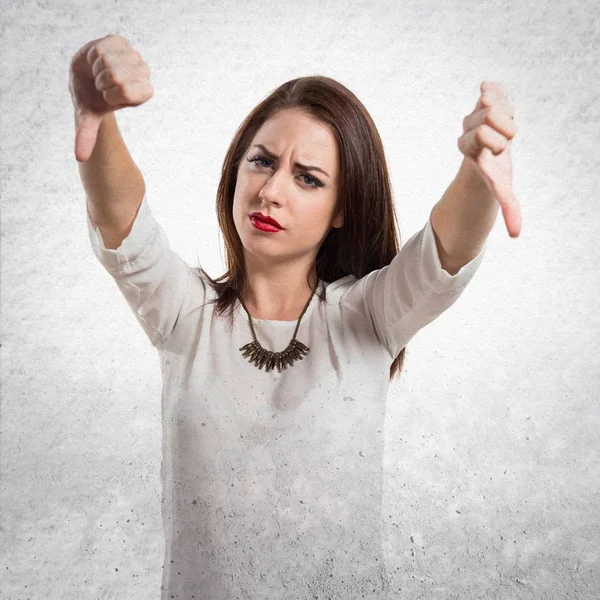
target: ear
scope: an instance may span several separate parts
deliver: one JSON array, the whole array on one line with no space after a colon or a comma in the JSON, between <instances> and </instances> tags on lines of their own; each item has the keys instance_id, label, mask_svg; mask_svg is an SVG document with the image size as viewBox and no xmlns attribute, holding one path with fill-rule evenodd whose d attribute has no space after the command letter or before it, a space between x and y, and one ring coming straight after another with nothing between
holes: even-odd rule
<instances>
[{"instance_id":1,"label":"ear","mask_svg":"<svg viewBox=\"0 0 600 600\"><path fill-rule=\"evenodd\" d=\"M343 211L340 211L337 216L336 216L332 222L332 226L335 228L340 228L343 226L344 220Z\"/></svg>"}]
</instances>

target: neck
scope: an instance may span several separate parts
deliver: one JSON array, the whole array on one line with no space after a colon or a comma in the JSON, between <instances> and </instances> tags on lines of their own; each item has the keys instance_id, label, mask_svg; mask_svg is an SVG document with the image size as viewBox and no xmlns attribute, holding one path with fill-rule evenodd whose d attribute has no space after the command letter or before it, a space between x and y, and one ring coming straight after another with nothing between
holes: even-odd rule
<instances>
[{"instance_id":1,"label":"neck","mask_svg":"<svg viewBox=\"0 0 600 600\"><path fill-rule=\"evenodd\" d=\"M248 311L253 318L271 320L282 320L289 321L298 319L312 296L318 280L315 270L309 278L310 286L307 281L306 274L300 279L292 280L288 277L278 279L274 277L270 277L263 274L258 274L248 279L248 290L242 299Z\"/></svg>"}]
</instances>

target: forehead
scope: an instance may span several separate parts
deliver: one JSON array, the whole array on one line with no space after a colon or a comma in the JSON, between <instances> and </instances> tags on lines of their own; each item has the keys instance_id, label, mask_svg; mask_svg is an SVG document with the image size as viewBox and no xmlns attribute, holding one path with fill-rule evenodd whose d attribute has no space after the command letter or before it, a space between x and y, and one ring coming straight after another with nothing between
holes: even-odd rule
<instances>
[{"instance_id":1,"label":"forehead","mask_svg":"<svg viewBox=\"0 0 600 600\"><path fill-rule=\"evenodd\" d=\"M284 153L295 151L306 160L319 158L323 161L329 161L331 167L337 159L337 142L328 125L318 121L313 117L297 109L286 109L278 112L265 122L255 135L252 143L262 143L279 156Z\"/></svg>"}]
</instances>

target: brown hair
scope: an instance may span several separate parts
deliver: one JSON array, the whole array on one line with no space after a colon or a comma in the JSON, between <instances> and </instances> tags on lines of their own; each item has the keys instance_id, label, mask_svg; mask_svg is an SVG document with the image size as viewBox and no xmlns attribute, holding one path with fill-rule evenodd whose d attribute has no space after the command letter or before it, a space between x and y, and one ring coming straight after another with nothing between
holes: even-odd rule
<instances>
[{"instance_id":1,"label":"brown hair","mask_svg":"<svg viewBox=\"0 0 600 600\"><path fill-rule=\"evenodd\" d=\"M256 106L238 128L224 159L216 200L217 218L224 237L228 272L214 280L200 267L216 293L217 314L221 315L228 308L232 312L236 299L246 293L247 280L244 265L243 246L233 220L233 201L238 168L254 137L263 124L277 112L283 109L297 108L316 120L329 126L337 141L340 158L339 186L334 215L341 209L344 215L343 227L332 228L320 247L316 260L316 273L319 279L330 283L351 274L359 279L373 271L389 265L398 252L401 244L383 145L373 120L359 99L347 88L333 79L323 76L307 76L291 80L281 85ZM390 366L390 382L396 373L400 374L404 363L405 351L404 347Z\"/></svg>"}]
</instances>

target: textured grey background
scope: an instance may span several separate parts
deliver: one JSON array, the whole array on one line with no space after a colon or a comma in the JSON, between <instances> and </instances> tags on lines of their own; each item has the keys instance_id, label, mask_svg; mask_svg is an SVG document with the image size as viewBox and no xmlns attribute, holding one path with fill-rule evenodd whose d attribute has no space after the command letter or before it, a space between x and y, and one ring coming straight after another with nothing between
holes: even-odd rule
<instances>
[{"instance_id":1,"label":"textured grey background","mask_svg":"<svg viewBox=\"0 0 600 600\"><path fill-rule=\"evenodd\" d=\"M403 241L419 229L455 174L462 158L456 144L464 117L473 110L483 79L501 82L515 107L518 133L513 142L515 189L524 213L521 238L510 240L500 213L482 267L457 304L422 331L409 343L404 376L390 387L386 432L385 499L387 561L410 598L593 599L600 595L599 338L599 160L600 85L597 78L600 11L596 2L432 2L180 2L10 2L2 1L1 148L2 154L1 291L2 343L0 595L1 599L159 598L163 544L160 519L160 367L158 358L110 277L92 255L85 219L85 199L74 155L73 111L68 89L69 58L86 42L114 32L126 36L151 67L155 96L141 107L119 110L117 118L130 152L145 176L149 203L177 252L194 267L198 258L213 277L224 271L224 253L214 207L221 162L237 126L256 103L283 82L302 75L321 74L338 79L361 98L380 130L389 162Z\"/></svg>"}]
</instances>

